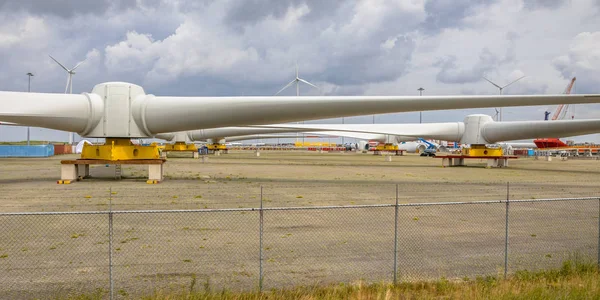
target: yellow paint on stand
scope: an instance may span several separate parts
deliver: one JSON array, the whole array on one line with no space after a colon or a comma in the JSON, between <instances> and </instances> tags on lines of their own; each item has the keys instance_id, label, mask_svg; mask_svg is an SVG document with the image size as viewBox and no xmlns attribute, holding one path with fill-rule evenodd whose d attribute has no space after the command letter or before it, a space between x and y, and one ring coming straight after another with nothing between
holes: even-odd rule
<instances>
[{"instance_id":1,"label":"yellow paint on stand","mask_svg":"<svg viewBox=\"0 0 600 300\"><path fill-rule=\"evenodd\" d=\"M461 154L467 156L476 156L495 157L499 157L503 156L503 152L502 148L491 148L487 147L484 145L471 145L471 147L469 148L463 148Z\"/></svg>"},{"instance_id":2,"label":"yellow paint on stand","mask_svg":"<svg viewBox=\"0 0 600 300\"><path fill-rule=\"evenodd\" d=\"M159 159L160 157L158 146L154 143L149 146L135 145L131 143L130 139L126 138L107 138L105 145L94 145L84 144L81 156L82 159L97 159L114 161L127 160L150 159Z\"/></svg>"},{"instance_id":3,"label":"yellow paint on stand","mask_svg":"<svg viewBox=\"0 0 600 300\"><path fill-rule=\"evenodd\" d=\"M225 144L208 144L206 145L208 150L214 150L212 151L219 150L227 150L227 148Z\"/></svg>"},{"instance_id":4,"label":"yellow paint on stand","mask_svg":"<svg viewBox=\"0 0 600 300\"><path fill-rule=\"evenodd\" d=\"M395 151L399 150L398 145L393 144L389 143L385 143L387 144L380 144L375 147L375 150L378 151Z\"/></svg>"},{"instance_id":5,"label":"yellow paint on stand","mask_svg":"<svg viewBox=\"0 0 600 300\"><path fill-rule=\"evenodd\" d=\"M174 144L168 144L164 146L164 150L162 151L190 151L197 152L198 150L195 144L187 144L184 142L177 142Z\"/></svg>"}]
</instances>

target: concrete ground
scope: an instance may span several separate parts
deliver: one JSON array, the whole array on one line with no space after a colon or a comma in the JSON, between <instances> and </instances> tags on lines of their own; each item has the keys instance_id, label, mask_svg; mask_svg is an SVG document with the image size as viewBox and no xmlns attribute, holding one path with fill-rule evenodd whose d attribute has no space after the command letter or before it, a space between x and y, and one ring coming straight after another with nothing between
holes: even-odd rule
<instances>
[{"instance_id":1,"label":"concrete ground","mask_svg":"<svg viewBox=\"0 0 600 300\"><path fill-rule=\"evenodd\" d=\"M380 156L348 153L262 152L259 158L250 151L209 157L206 163L192 159L170 159L165 166L166 180L158 185L145 184L146 167L123 165L125 180L114 180L114 167L95 166L90 170L93 178L67 185L56 185L60 172L59 160L77 158L66 156L41 159L0 159L0 212L89 212L75 215L0 215L0 298L31 298L108 289L109 219L107 209L122 211L113 215L113 256L115 292L121 298L160 290L213 288L256 289L259 281L259 212L250 210L184 213L140 213L133 210L226 208L255 208L260 206L261 192L264 207L306 207L336 205L395 204L397 194L400 204L507 199L507 182L510 200L599 196L596 176L600 175L600 160L545 161L523 158L512 161L507 169L485 169L485 161L467 162L468 167L442 168L440 159L412 155L396 156L388 163ZM371 281L393 279L395 207L282 210L264 211L263 267L265 288L365 279ZM398 208L398 275L401 280L447 277L457 278L503 273L506 204L402 206ZM587 258L597 257L599 200L509 204L509 270L542 268L557 265L566 258L577 255Z\"/></svg>"}]
</instances>

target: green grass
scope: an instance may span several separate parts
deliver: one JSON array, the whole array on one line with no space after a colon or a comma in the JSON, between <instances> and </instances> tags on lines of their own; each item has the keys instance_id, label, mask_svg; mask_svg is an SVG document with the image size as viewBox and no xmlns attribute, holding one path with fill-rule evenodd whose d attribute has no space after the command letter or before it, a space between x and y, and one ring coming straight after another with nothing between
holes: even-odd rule
<instances>
[{"instance_id":1,"label":"green grass","mask_svg":"<svg viewBox=\"0 0 600 300\"><path fill-rule=\"evenodd\" d=\"M209 285L208 280L201 291L196 291L197 280L196 276L191 276L190 285L179 292L157 290L151 295L138 298L128 297L128 299L161 300L181 299L194 300L233 299L247 300L284 299L600 299L600 275L596 263L586 263L567 261L558 269L534 272L528 271L521 271L517 272L505 280L495 276L480 277L472 279L466 277L459 280L452 280L442 279L435 281L426 281L395 284L381 283L367 284L363 282L312 287L301 287L279 290L271 290L261 293L256 292L238 293L226 290L222 291L214 291ZM102 299L102 294L94 293L87 295L79 295L60 299ZM119 294L127 292L121 290Z\"/></svg>"}]
</instances>

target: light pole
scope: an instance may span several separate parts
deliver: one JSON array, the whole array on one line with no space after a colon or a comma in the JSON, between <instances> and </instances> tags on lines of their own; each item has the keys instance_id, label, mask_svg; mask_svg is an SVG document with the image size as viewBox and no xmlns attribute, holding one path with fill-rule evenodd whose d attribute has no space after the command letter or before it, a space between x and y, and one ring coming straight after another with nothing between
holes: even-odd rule
<instances>
[{"instance_id":1,"label":"light pole","mask_svg":"<svg viewBox=\"0 0 600 300\"><path fill-rule=\"evenodd\" d=\"M31 77L35 76L34 75L33 73L29 72L26 74L28 77L28 92L31 92ZM30 146L30 128L28 125L27 130L27 146Z\"/></svg>"},{"instance_id":2,"label":"light pole","mask_svg":"<svg viewBox=\"0 0 600 300\"><path fill-rule=\"evenodd\" d=\"M420 111L419 114L419 123L422 123L422 111ZM421 87L418 90L420 94L421 97L422 95L422 94L425 89Z\"/></svg>"}]
</instances>

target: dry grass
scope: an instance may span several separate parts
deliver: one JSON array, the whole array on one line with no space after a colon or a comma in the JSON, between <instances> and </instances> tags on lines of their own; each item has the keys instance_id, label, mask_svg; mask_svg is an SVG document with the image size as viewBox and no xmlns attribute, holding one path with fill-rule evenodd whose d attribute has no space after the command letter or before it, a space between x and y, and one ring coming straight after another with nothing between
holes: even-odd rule
<instances>
[{"instance_id":1,"label":"dry grass","mask_svg":"<svg viewBox=\"0 0 600 300\"><path fill-rule=\"evenodd\" d=\"M429 282L402 283L397 285L386 283L367 284L360 282L353 284L342 284L319 287L299 287L291 289L273 290L261 293L236 293L228 291L211 291L209 286L205 285L202 292L196 291L196 282L193 278L189 287L184 291L177 293L159 291L150 296L140 298L147 300L160 300L183 299L191 300L230 299L250 300L255 299L392 299L596 299L600 298L600 276L597 265L593 263L581 263L568 261L559 269L535 272L523 271L518 272L506 280L493 276L477 278L473 280L450 281L445 279ZM103 293L97 293L90 295L82 295L65 299L99 299L103 297Z\"/></svg>"}]
</instances>

